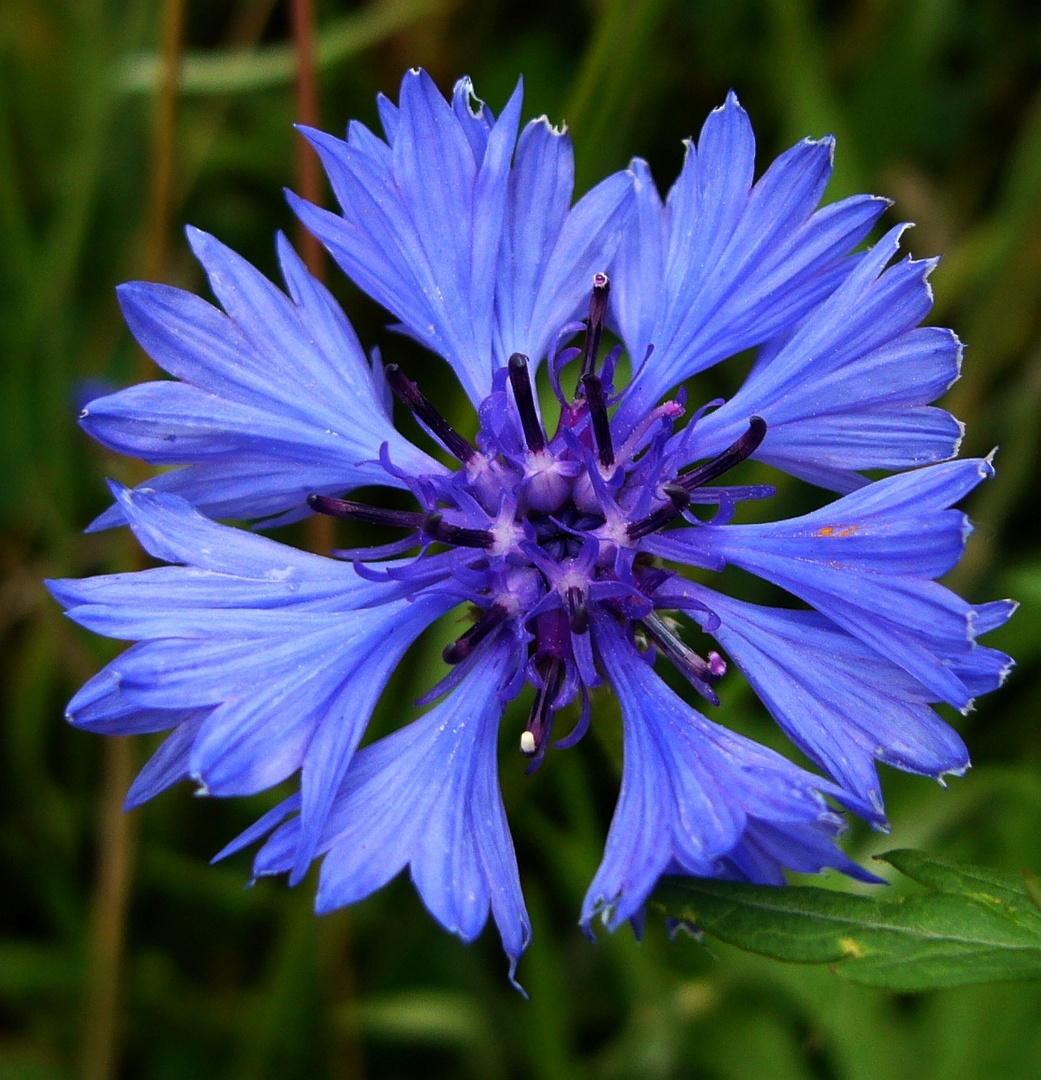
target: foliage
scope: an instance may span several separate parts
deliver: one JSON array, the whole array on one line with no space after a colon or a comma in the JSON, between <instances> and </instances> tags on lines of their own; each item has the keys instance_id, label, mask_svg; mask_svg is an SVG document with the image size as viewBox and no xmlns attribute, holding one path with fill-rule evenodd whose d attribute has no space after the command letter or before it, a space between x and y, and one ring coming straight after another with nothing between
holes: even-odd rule
<instances>
[{"instance_id":1,"label":"foliage","mask_svg":"<svg viewBox=\"0 0 1041 1080\"><path fill-rule=\"evenodd\" d=\"M863 897L840 891L804 886L779 889L745 884L672 878L657 891L665 912L685 925L755 953L790 962L832 965L832 970L854 981L891 990L910 992L995 981L1041 978L1041 910L1036 879L931 858L912 850L897 850L876 856L934 891L895 897Z\"/></svg>"}]
</instances>

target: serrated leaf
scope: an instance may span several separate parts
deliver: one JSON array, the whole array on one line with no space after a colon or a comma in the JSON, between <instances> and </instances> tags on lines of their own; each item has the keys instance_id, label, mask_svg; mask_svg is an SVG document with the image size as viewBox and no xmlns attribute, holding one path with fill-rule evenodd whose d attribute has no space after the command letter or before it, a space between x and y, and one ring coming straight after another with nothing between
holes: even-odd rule
<instances>
[{"instance_id":1,"label":"serrated leaf","mask_svg":"<svg viewBox=\"0 0 1041 1080\"><path fill-rule=\"evenodd\" d=\"M918 852L896 851L881 857L931 891L911 895L867 897L813 887L776 887L697 879L665 878L653 898L670 915L737 947L784 961L830 965L840 974L856 982L903 992L996 981L1041 978L1041 919L1024 881L1014 875L932 859Z\"/></svg>"}]
</instances>

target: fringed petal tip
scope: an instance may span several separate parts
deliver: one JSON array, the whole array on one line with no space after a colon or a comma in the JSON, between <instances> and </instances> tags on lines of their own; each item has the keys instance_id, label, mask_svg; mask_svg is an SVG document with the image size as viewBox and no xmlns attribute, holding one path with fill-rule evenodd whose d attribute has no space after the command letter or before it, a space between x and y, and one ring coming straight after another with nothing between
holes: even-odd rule
<instances>
[{"instance_id":1,"label":"fringed petal tip","mask_svg":"<svg viewBox=\"0 0 1041 1080\"><path fill-rule=\"evenodd\" d=\"M845 811L854 814L870 826L871 830L888 835L891 828L879 788L875 785L865 792L855 794L822 781L822 790ZM843 818L841 829L842 834L846 832L848 825Z\"/></svg>"},{"instance_id":2,"label":"fringed petal tip","mask_svg":"<svg viewBox=\"0 0 1041 1080\"><path fill-rule=\"evenodd\" d=\"M668 916L665 921L667 935L670 941L674 943L681 934L692 938L699 944L704 944L705 938L704 932L693 921L683 918L679 918Z\"/></svg>"},{"instance_id":3,"label":"fringed petal tip","mask_svg":"<svg viewBox=\"0 0 1041 1080\"><path fill-rule=\"evenodd\" d=\"M516 971L520 958L520 954L515 955L508 954L509 965L508 968L508 979L515 990L526 1000L530 1000L530 996L525 989L516 978ZM526 942L525 947L529 944Z\"/></svg>"},{"instance_id":4,"label":"fringed petal tip","mask_svg":"<svg viewBox=\"0 0 1041 1080\"><path fill-rule=\"evenodd\" d=\"M971 767L971 762L967 757L964 763L961 767L945 769L934 776L941 787L945 789L948 787L947 780L948 777L961 778L965 776Z\"/></svg>"},{"instance_id":5,"label":"fringed petal tip","mask_svg":"<svg viewBox=\"0 0 1041 1080\"><path fill-rule=\"evenodd\" d=\"M609 933L612 933L629 918L627 914L618 915L618 906L622 899L621 894L610 899L601 895L592 896L587 894L578 925L591 943L595 943L597 939L593 923L598 920Z\"/></svg>"},{"instance_id":6,"label":"fringed petal tip","mask_svg":"<svg viewBox=\"0 0 1041 1080\"><path fill-rule=\"evenodd\" d=\"M845 857L841 860L836 862L834 866L827 867L817 872L822 876L830 876L830 872L838 871L844 876L868 885L888 885L889 881L883 877L873 873L852 860Z\"/></svg>"}]
</instances>

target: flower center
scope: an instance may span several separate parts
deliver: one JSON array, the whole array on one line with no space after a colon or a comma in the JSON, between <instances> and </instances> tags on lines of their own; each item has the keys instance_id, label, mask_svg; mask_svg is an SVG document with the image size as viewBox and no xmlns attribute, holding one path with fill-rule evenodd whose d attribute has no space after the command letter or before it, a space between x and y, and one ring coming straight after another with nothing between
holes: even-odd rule
<instances>
[{"instance_id":1,"label":"flower center","mask_svg":"<svg viewBox=\"0 0 1041 1080\"><path fill-rule=\"evenodd\" d=\"M411 570L394 567L397 578L412 572L425 586L433 556L444 577L453 577L479 612L472 626L442 652L446 664L466 664L507 623L530 654L524 673L537 692L519 747L537 769L549 745L555 713L581 694L583 709L577 728L555 746L570 746L582 736L589 723L588 687L600 682L590 630L589 606L599 605L673 663L703 697L718 705L714 687L727 667L714 651L703 658L681 640L676 623L665 612L685 603L664 587L674 576L640 548L642 540L682 518L696 526L690 503L715 503L725 517L736 500L773 494L769 487L734 489L706 487L759 448L767 426L757 415L750 418L748 430L726 450L700 465L690 466L693 423L677 435L672 427L685 410L679 401L665 402L627 432L612 430L613 376L617 348L600 364L599 354L609 291L607 276L595 275L583 348L564 350L549 367L561 408L558 430L548 438L536 402L527 357L515 353L494 380L492 393L480 408L482 423L475 445L456 432L419 389L393 364L385 368L393 393L461 464L454 474L416 477L394 473L410 487L422 511L389 510L316 493L307 499L312 510L342 518L405 529L409 535L398 543L336 554L362 565L420 548ZM580 373L570 402L560 390L559 369L581 355ZM388 572L369 565L366 576Z\"/></svg>"}]
</instances>

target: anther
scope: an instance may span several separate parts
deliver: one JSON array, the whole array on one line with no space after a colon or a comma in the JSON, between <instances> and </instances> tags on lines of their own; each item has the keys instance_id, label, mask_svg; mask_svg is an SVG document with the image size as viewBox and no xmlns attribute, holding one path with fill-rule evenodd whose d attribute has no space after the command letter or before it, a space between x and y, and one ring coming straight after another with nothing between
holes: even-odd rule
<instances>
[{"instance_id":1,"label":"anther","mask_svg":"<svg viewBox=\"0 0 1041 1080\"><path fill-rule=\"evenodd\" d=\"M509 613L504 605L496 603L489 607L469 629L454 642L445 647L442 653L443 661L450 665L456 665L467 659L478 646L496 629L505 621Z\"/></svg>"},{"instance_id":2,"label":"anther","mask_svg":"<svg viewBox=\"0 0 1041 1080\"><path fill-rule=\"evenodd\" d=\"M444 521L442 513L431 513L425 517L422 526L423 533L433 539L446 544L483 549L488 549L494 545L495 539L490 531L453 525Z\"/></svg>"},{"instance_id":3,"label":"anther","mask_svg":"<svg viewBox=\"0 0 1041 1080\"><path fill-rule=\"evenodd\" d=\"M592 292L587 323L587 331L584 344L579 388L586 377L595 373L606 313L610 288L610 283L606 274L598 272L594 275Z\"/></svg>"},{"instance_id":4,"label":"anther","mask_svg":"<svg viewBox=\"0 0 1041 1080\"><path fill-rule=\"evenodd\" d=\"M546 445L545 437L534 402L532 387L528 369L528 358L518 352L509 357L508 372L523 430L526 444L531 452L536 454L542 452Z\"/></svg>"},{"instance_id":5,"label":"anther","mask_svg":"<svg viewBox=\"0 0 1041 1080\"><path fill-rule=\"evenodd\" d=\"M729 447L714 459L699 467L678 476L677 481L688 492L720 476L754 453L763 441L767 432L767 424L761 416L750 417L748 430Z\"/></svg>"},{"instance_id":6,"label":"anther","mask_svg":"<svg viewBox=\"0 0 1041 1080\"><path fill-rule=\"evenodd\" d=\"M596 374L582 376L581 382L589 407L589 413L600 462L605 468L611 467L615 460L608 414L602 381Z\"/></svg>"},{"instance_id":7,"label":"anther","mask_svg":"<svg viewBox=\"0 0 1041 1080\"><path fill-rule=\"evenodd\" d=\"M576 585L567 589L567 599L569 614L569 628L573 634L583 634L588 631L589 623L589 613L581 590Z\"/></svg>"},{"instance_id":8,"label":"anther","mask_svg":"<svg viewBox=\"0 0 1041 1080\"><path fill-rule=\"evenodd\" d=\"M670 502L646 517L628 525L626 532L630 540L638 540L659 530L679 516L690 502L690 496L686 489L675 482L663 486L662 490Z\"/></svg>"},{"instance_id":9,"label":"anther","mask_svg":"<svg viewBox=\"0 0 1041 1080\"><path fill-rule=\"evenodd\" d=\"M387 381L395 395L420 420L438 437L451 454L464 463L471 461L477 454L477 450L451 427L412 381L407 378L396 364L388 364L384 370Z\"/></svg>"},{"instance_id":10,"label":"anther","mask_svg":"<svg viewBox=\"0 0 1041 1080\"><path fill-rule=\"evenodd\" d=\"M526 730L521 737L520 747L523 754L533 760L526 771L529 775L537 770L545 754L551 735L553 723L553 707L562 685L564 674L564 662L559 658L553 657L542 670L542 685L538 690L532 708Z\"/></svg>"},{"instance_id":11,"label":"anther","mask_svg":"<svg viewBox=\"0 0 1041 1080\"><path fill-rule=\"evenodd\" d=\"M374 507L352 501L319 494L312 494L307 497L308 506L318 513L343 519L400 528L417 529L422 527L428 515L422 513L396 510Z\"/></svg>"}]
</instances>

